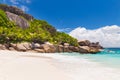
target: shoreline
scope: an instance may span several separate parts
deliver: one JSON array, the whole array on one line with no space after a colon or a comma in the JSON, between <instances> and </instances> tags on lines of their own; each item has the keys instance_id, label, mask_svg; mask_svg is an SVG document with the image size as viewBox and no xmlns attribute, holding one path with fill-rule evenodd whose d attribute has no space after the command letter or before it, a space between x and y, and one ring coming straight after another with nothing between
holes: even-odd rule
<instances>
[{"instance_id":1,"label":"shoreline","mask_svg":"<svg viewBox=\"0 0 120 80\"><path fill-rule=\"evenodd\" d=\"M15 51L1 50L0 53L0 80L119 80L120 78L120 71L115 69L103 66L98 63L89 61L88 59L81 58L78 60L77 61L75 57L75 61L71 56L66 56L53 54L49 54L43 53L41 54L29 52L19 52Z\"/></svg>"}]
</instances>

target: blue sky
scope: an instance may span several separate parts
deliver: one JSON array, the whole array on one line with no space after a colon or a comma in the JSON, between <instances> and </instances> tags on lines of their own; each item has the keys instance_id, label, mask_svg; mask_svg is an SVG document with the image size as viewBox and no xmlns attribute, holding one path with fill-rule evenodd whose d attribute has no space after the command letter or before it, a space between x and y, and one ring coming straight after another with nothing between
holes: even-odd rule
<instances>
[{"instance_id":1,"label":"blue sky","mask_svg":"<svg viewBox=\"0 0 120 80\"><path fill-rule=\"evenodd\" d=\"M16 6L20 8L26 12L32 15L36 18L38 19L45 20L55 27L57 30L65 32L79 40L86 39L95 42L99 42L105 47L120 47L120 0L0 0L1 3L5 3L7 4Z\"/></svg>"},{"instance_id":2,"label":"blue sky","mask_svg":"<svg viewBox=\"0 0 120 80\"><path fill-rule=\"evenodd\" d=\"M65 29L70 30L75 28L79 26L86 27L84 28L90 29L94 29L102 27L108 25L120 25L120 0L1 0L2 3L4 3L17 6L21 8L27 12L28 13L34 16L35 18L45 20L49 22L52 25L58 29L65 30Z\"/></svg>"}]
</instances>

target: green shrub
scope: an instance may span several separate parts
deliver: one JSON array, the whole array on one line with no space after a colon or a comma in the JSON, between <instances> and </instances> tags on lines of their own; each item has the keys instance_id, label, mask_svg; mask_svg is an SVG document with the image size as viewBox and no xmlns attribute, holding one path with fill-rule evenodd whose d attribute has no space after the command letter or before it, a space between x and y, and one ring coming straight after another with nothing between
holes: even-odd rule
<instances>
[{"instance_id":1,"label":"green shrub","mask_svg":"<svg viewBox=\"0 0 120 80\"><path fill-rule=\"evenodd\" d=\"M16 26L14 22L12 22L9 20L8 19L4 11L0 10L0 43L4 44L5 43L11 43L26 42L30 42L45 43L43 42L48 41L55 44L65 43L69 43L69 44L74 46L78 46L77 40L65 33L61 32L57 32L56 29L45 21L41 20L38 20L34 19L33 21L29 21L30 25L29 28L25 29L19 28L21 27Z\"/></svg>"}]
</instances>

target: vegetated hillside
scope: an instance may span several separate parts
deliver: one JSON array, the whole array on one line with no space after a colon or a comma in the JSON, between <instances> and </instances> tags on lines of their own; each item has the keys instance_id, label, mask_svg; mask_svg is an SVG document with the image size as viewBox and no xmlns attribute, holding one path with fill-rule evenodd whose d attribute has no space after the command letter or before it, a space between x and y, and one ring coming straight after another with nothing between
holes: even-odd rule
<instances>
[{"instance_id":1,"label":"vegetated hillside","mask_svg":"<svg viewBox=\"0 0 120 80\"><path fill-rule=\"evenodd\" d=\"M65 33L56 31L56 29L51 25L46 22L47 21L39 20L35 19L34 17L30 15L25 13L20 9L16 7L10 6L4 4L0 4L0 43L2 44L7 43L11 43L28 42L32 42L43 43L47 41L48 41L54 44L67 43L71 44L69 45L77 46L78 44L77 40ZM23 28L20 24L26 23L25 22L26 20L28 24L29 24L27 28ZM11 15L12 13L12 17ZM7 14L8 13L10 14Z\"/></svg>"}]
</instances>

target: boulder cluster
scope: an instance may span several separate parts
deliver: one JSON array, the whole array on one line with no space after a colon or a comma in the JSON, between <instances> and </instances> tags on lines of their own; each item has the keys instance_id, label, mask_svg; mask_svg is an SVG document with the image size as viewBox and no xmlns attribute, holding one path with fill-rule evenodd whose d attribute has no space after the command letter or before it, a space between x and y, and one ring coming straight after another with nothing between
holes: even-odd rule
<instances>
[{"instance_id":1,"label":"boulder cluster","mask_svg":"<svg viewBox=\"0 0 120 80\"><path fill-rule=\"evenodd\" d=\"M29 21L33 21L34 17L30 15L25 13L25 12L18 8L13 6L9 6L4 4L0 4L0 9L1 9L6 13L7 17L10 21L15 22L16 25L24 29L29 27L30 26Z\"/></svg>"},{"instance_id":2,"label":"boulder cluster","mask_svg":"<svg viewBox=\"0 0 120 80\"><path fill-rule=\"evenodd\" d=\"M95 42L91 42L88 40L82 40L84 41L80 41L78 42L81 54L82 53L95 53L100 51L104 48L98 43L100 42L93 43Z\"/></svg>"},{"instance_id":3,"label":"boulder cluster","mask_svg":"<svg viewBox=\"0 0 120 80\"><path fill-rule=\"evenodd\" d=\"M29 27L30 26L28 21L26 19L15 14L10 12L6 12L6 14L10 21L12 21L16 23L16 25L24 29Z\"/></svg>"},{"instance_id":4,"label":"boulder cluster","mask_svg":"<svg viewBox=\"0 0 120 80\"><path fill-rule=\"evenodd\" d=\"M4 44L0 44L0 50L5 50L18 51L25 52L29 51L41 53L55 53L56 50L54 49L56 49L54 45L47 42L43 44L35 43L24 42L22 43L18 43L14 44L16 43Z\"/></svg>"},{"instance_id":5,"label":"boulder cluster","mask_svg":"<svg viewBox=\"0 0 120 80\"><path fill-rule=\"evenodd\" d=\"M68 43L63 43L58 45L54 45L48 42L43 43L45 44L33 43L27 43L29 42L20 43L12 44L14 43L6 44L2 45L4 44L0 44L0 49L3 50L7 50L5 49L15 51L20 51L24 52L29 51L41 53L54 53L59 52L57 53L66 52L76 52L88 54L86 53L93 53L91 54L96 53L98 52L102 49L104 48L100 45L99 45L98 41L97 43L91 43L90 41L86 40L83 41L79 41L78 44L79 42L79 46L78 47L69 45Z\"/></svg>"},{"instance_id":6,"label":"boulder cluster","mask_svg":"<svg viewBox=\"0 0 120 80\"><path fill-rule=\"evenodd\" d=\"M8 12L16 14L16 15L24 17L26 20L32 21L34 18L34 17L28 14L27 14L23 11L17 7L13 6L9 6L4 4L0 4L0 9L5 10L3 11Z\"/></svg>"}]
</instances>

